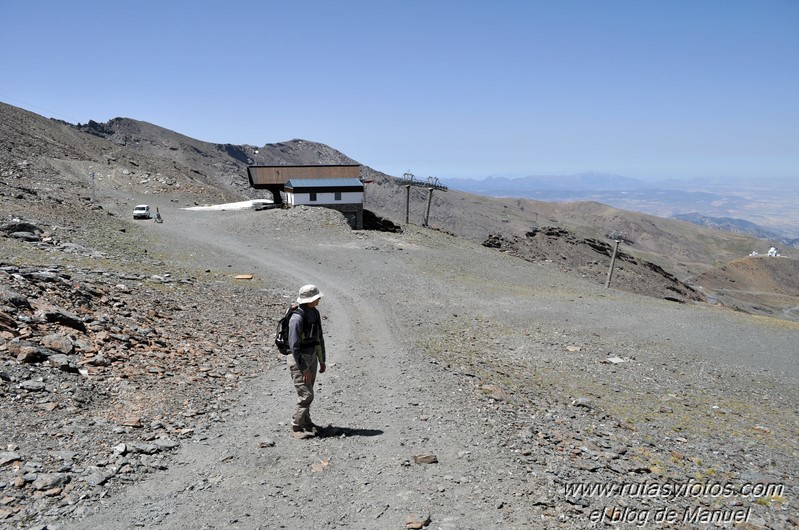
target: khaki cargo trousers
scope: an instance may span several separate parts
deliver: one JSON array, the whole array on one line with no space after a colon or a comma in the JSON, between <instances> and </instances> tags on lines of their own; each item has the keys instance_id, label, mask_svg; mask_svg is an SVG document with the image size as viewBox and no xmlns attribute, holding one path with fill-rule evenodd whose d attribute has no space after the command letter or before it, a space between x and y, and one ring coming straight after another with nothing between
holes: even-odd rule
<instances>
[{"instance_id":1,"label":"khaki cargo trousers","mask_svg":"<svg viewBox=\"0 0 799 530\"><path fill-rule=\"evenodd\" d=\"M305 384L302 372L295 361L294 356L290 354L286 356L293 383L297 393L297 402L295 411L293 415L291 424L293 431L310 430L313 426L310 415L310 406L314 398L314 385L318 368L318 359L315 354L303 356L311 371L312 377L310 385Z\"/></svg>"}]
</instances>

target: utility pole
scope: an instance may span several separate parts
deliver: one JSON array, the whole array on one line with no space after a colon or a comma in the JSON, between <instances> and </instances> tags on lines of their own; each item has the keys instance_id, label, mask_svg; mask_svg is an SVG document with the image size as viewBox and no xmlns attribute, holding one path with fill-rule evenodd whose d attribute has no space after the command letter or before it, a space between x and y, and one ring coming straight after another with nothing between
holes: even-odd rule
<instances>
[{"instance_id":1,"label":"utility pole","mask_svg":"<svg viewBox=\"0 0 799 530\"><path fill-rule=\"evenodd\" d=\"M406 191L406 210L405 221L406 225L409 224L409 210L410 194L410 190L411 186L412 185L409 184L405 185Z\"/></svg>"},{"instance_id":2,"label":"utility pole","mask_svg":"<svg viewBox=\"0 0 799 530\"><path fill-rule=\"evenodd\" d=\"M428 223L431 204L432 200L432 196L434 188L430 187L429 189L428 187L428 199L426 211L423 225L424 227L428 227Z\"/></svg>"},{"instance_id":3,"label":"utility pole","mask_svg":"<svg viewBox=\"0 0 799 530\"><path fill-rule=\"evenodd\" d=\"M605 288L609 288L614 268L615 262L620 241L619 239L616 239L615 242L608 273L605 285Z\"/></svg>"},{"instance_id":4,"label":"utility pole","mask_svg":"<svg viewBox=\"0 0 799 530\"><path fill-rule=\"evenodd\" d=\"M92 187L91 202L94 203L96 198L96 174L93 170L91 173L92 183Z\"/></svg>"}]
</instances>

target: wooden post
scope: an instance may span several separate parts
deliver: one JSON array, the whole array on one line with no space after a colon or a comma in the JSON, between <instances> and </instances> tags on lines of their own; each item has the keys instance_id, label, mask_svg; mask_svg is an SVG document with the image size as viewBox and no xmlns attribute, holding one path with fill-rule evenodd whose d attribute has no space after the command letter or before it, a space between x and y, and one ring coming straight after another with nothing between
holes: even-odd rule
<instances>
[{"instance_id":1,"label":"wooden post","mask_svg":"<svg viewBox=\"0 0 799 530\"><path fill-rule=\"evenodd\" d=\"M430 187L431 188L428 188L429 193L428 194L428 199L424 222L423 226L427 228L428 224L430 209L432 200L432 196L434 188Z\"/></svg>"},{"instance_id":2,"label":"wooden post","mask_svg":"<svg viewBox=\"0 0 799 530\"><path fill-rule=\"evenodd\" d=\"M406 191L406 208L405 223L409 225L409 209L410 195L410 191L411 185L407 184L409 185L405 185Z\"/></svg>"},{"instance_id":3,"label":"wooden post","mask_svg":"<svg viewBox=\"0 0 799 530\"><path fill-rule=\"evenodd\" d=\"M605 285L605 288L609 288L614 268L616 258L619 244L621 240L615 240L615 242L608 273Z\"/></svg>"}]
</instances>

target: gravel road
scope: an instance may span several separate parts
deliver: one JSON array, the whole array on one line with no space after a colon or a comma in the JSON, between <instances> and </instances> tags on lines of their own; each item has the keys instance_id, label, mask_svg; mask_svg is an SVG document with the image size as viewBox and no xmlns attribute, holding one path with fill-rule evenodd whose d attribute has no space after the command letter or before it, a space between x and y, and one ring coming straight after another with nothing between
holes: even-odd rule
<instances>
[{"instance_id":1,"label":"gravel road","mask_svg":"<svg viewBox=\"0 0 799 530\"><path fill-rule=\"evenodd\" d=\"M247 383L230 420L181 446L168 468L103 499L95 513L79 521L54 522L51 528L406 528L587 528L619 504L650 516L660 506L728 510L750 508L746 520L755 527L776 528L798 524L796 513L799 355L796 349L797 325L698 305L683 305L602 288L562 274L546 263L532 264L438 232L409 226L402 234L350 231L338 214L324 210L196 212L162 207L166 223L145 226L154 245L148 250L196 269L255 274L251 298L238 301L258 313L266 299L295 297L298 286L313 282L326 294L319 308L325 318L330 370L318 379L313 421L334 426L333 435L301 441L290 438L288 422L295 399L283 357L265 350L261 371ZM754 496L717 499L600 498L565 494L567 484L589 481L683 482L714 480L784 484L784 490L760 503ZM252 335L273 333L271 321Z\"/></svg>"}]
</instances>

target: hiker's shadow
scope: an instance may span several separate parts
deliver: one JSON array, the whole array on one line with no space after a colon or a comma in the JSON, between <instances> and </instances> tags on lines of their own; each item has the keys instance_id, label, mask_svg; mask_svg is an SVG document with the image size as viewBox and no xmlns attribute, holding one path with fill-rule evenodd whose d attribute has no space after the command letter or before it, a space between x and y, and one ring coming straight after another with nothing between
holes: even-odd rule
<instances>
[{"instance_id":1,"label":"hiker's shadow","mask_svg":"<svg viewBox=\"0 0 799 530\"><path fill-rule=\"evenodd\" d=\"M317 433L317 437L323 438L326 437L338 437L342 436L346 437L355 436L367 437L378 436L384 434L384 431L377 429L369 429L345 427L341 427L330 425L323 428Z\"/></svg>"}]
</instances>

